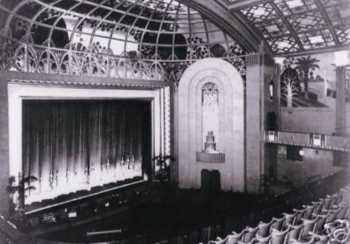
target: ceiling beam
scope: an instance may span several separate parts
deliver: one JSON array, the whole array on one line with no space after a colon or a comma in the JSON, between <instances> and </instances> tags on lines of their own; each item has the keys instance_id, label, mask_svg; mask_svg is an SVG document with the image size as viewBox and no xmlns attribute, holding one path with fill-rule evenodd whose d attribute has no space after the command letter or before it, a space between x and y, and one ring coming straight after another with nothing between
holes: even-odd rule
<instances>
[{"instance_id":1,"label":"ceiling beam","mask_svg":"<svg viewBox=\"0 0 350 244\"><path fill-rule=\"evenodd\" d=\"M270 5L272 6L274 10L282 20L285 25L295 40L299 48L299 49L303 51L304 49L303 45L298 36L297 33L293 27L289 22L288 20L280 9L275 3L273 0L269 0Z\"/></svg>"},{"instance_id":2,"label":"ceiling beam","mask_svg":"<svg viewBox=\"0 0 350 244\"><path fill-rule=\"evenodd\" d=\"M278 57L287 57L300 56L309 55L326 53L333 52L341 51L346 50L347 52L350 48L350 44L339 47L327 47L323 48L315 49L300 51L289 53L276 54L273 56Z\"/></svg>"},{"instance_id":3,"label":"ceiling beam","mask_svg":"<svg viewBox=\"0 0 350 244\"><path fill-rule=\"evenodd\" d=\"M255 35L238 19L228 10L228 8L217 2L212 0L177 0L180 2L198 11L205 17L219 27L234 39L239 44L245 49L249 52L258 52L260 44L262 40Z\"/></svg>"},{"instance_id":4,"label":"ceiling beam","mask_svg":"<svg viewBox=\"0 0 350 244\"><path fill-rule=\"evenodd\" d=\"M228 5L228 7L229 10L232 11L241 10L239 9L250 7L266 0L237 0L233 2L230 3L232 4Z\"/></svg>"},{"instance_id":5,"label":"ceiling beam","mask_svg":"<svg viewBox=\"0 0 350 244\"><path fill-rule=\"evenodd\" d=\"M320 0L314 0L314 4L315 3L323 18L326 23L334 41L337 46L340 46L340 43L330 19L329 16Z\"/></svg>"}]
</instances>

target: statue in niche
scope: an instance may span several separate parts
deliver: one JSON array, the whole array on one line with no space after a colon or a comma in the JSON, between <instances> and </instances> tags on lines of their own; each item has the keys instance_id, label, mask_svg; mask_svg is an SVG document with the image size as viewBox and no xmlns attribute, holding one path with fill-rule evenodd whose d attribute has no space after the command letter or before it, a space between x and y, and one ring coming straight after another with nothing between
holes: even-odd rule
<instances>
[{"instance_id":1,"label":"statue in niche","mask_svg":"<svg viewBox=\"0 0 350 244\"><path fill-rule=\"evenodd\" d=\"M214 132L212 131L208 131L208 133L206 137L206 141L204 145L205 149L204 151L207 153L218 153L217 149L216 151L216 146Z\"/></svg>"}]
</instances>

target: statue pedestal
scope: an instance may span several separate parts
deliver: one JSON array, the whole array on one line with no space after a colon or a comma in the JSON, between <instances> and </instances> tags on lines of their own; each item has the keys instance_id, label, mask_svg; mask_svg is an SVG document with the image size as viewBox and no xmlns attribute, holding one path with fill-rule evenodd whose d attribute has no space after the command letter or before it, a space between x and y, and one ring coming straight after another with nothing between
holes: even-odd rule
<instances>
[{"instance_id":1,"label":"statue pedestal","mask_svg":"<svg viewBox=\"0 0 350 244\"><path fill-rule=\"evenodd\" d=\"M225 163L225 154L223 153L214 153L200 152L196 152L196 160L197 162L210 163Z\"/></svg>"}]
</instances>

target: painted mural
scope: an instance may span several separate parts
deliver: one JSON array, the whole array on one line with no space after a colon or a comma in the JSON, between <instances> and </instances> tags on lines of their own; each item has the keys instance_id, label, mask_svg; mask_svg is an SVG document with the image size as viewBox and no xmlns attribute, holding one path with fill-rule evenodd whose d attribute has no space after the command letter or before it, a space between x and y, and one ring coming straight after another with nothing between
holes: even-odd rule
<instances>
[{"instance_id":1,"label":"painted mural","mask_svg":"<svg viewBox=\"0 0 350 244\"><path fill-rule=\"evenodd\" d=\"M307 56L291 57L283 60L281 79L281 105L289 107L324 107L335 108L336 88L336 77L334 60L334 56L331 52L317 55ZM347 72L347 90L348 96L347 100L350 102L350 72Z\"/></svg>"}]
</instances>

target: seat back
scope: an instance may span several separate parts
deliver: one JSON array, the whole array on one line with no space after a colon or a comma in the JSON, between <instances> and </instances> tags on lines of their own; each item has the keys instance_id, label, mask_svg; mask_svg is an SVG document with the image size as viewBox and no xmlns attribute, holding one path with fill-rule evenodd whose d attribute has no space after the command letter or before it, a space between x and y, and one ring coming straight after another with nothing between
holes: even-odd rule
<instances>
[{"instance_id":1,"label":"seat back","mask_svg":"<svg viewBox=\"0 0 350 244\"><path fill-rule=\"evenodd\" d=\"M258 227L258 229L257 234L261 237L267 237L270 233L270 229L273 222L272 221L268 223L260 222L257 227Z\"/></svg>"},{"instance_id":2,"label":"seat back","mask_svg":"<svg viewBox=\"0 0 350 244\"><path fill-rule=\"evenodd\" d=\"M290 214L292 213L284 213L282 214L284 218L283 227L287 227L289 225L293 225L294 223L296 214L294 213Z\"/></svg>"},{"instance_id":3,"label":"seat back","mask_svg":"<svg viewBox=\"0 0 350 244\"><path fill-rule=\"evenodd\" d=\"M302 218L303 227L302 230L302 234L301 232L302 237L304 237L308 235L308 233L313 231L314 229L315 224L317 220L318 219L315 219L311 220Z\"/></svg>"},{"instance_id":4,"label":"seat back","mask_svg":"<svg viewBox=\"0 0 350 244\"><path fill-rule=\"evenodd\" d=\"M239 239L240 241L243 235L245 230L244 230L240 233L232 232L232 234L229 234L227 237L227 244L234 244L238 243Z\"/></svg>"},{"instance_id":5,"label":"seat back","mask_svg":"<svg viewBox=\"0 0 350 244\"><path fill-rule=\"evenodd\" d=\"M312 237L311 239L307 240L298 240L292 239L287 243L290 244L313 244L315 243L315 239Z\"/></svg>"},{"instance_id":6,"label":"seat back","mask_svg":"<svg viewBox=\"0 0 350 244\"><path fill-rule=\"evenodd\" d=\"M255 244L269 244L271 239L271 235L269 235L266 237L260 237L257 233L256 240Z\"/></svg>"},{"instance_id":7,"label":"seat back","mask_svg":"<svg viewBox=\"0 0 350 244\"><path fill-rule=\"evenodd\" d=\"M288 232L288 230L282 231L277 230L273 228L271 232L271 239L270 244L284 244L285 239Z\"/></svg>"},{"instance_id":8,"label":"seat back","mask_svg":"<svg viewBox=\"0 0 350 244\"><path fill-rule=\"evenodd\" d=\"M314 229L313 231L318 234L320 234L324 229L324 225L326 222L327 215L316 215L316 220L315 224Z\"/></svg>"},{"instance_id":9,"label":"seat back","mask_svg":"<svg viewBox=\"0 0 350 244\"><path fill-rule=\"evenodd\" d=\"M312 214L314 210L314 205L304 205L304 207L303 205L304 209L302 217L306 219L310 219L312 216Z\"/></svg>"},{"instance_id":10,"label":"seat back","mask_svg":"<svg viewBox=\"0 0 350 244\"><path fill-rule=\"evenodd\" d=\"M347 212L349 208L348 206L341 206L341 208L339 212L338 213L336 218L339 219L344 219L346 216Z\"/></svg>"},{"instance_id":11,"label":"seat back","mask_svg":"<svg viewBox=\"0 0 350 244\"><path fill-rule=\"evenodd\" d=\"M242 241L247 242L249 242L255 238L253 237L255 237L258 230L258 227L253 228L249 227L248 228L247 226L246 231L242 238Z\"/></svg>"},{"instance_id":12,"label":"seat back","mask_svg":"<svg viewBox=\"0 0 350 244\"><path fill-rule=\"evenodd\" d=\"M297 209L292 210L295 212L295 218L294 223L295 225L299 225L302 221L302 220L304 213L305 210L303 209L299 209L301 210Z\"/></svg>"},{"instance_id":13,"label":"seat back","mask_svg":"<svg viewBox=\"0 0 350 244\"><path fill-rule=\"evenodd\" d=\"M294 239L298 240L301 234L301 232L303 228L303 224L299 224L301 225L289 225L288 228L287 240Z\"/></svg>"},{"instance_id":14,"label":"seat back","mask_svg":"<svg viewBox=\"0 0 350 244\"><path fill-rule=\"evenodd\" d=\"M280 230L278 231L282 230L284 219L285 218L274 218L273 216L272 220L271 229Z\"/></svg>"}]
</instances>

